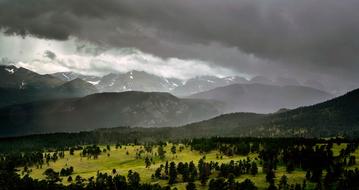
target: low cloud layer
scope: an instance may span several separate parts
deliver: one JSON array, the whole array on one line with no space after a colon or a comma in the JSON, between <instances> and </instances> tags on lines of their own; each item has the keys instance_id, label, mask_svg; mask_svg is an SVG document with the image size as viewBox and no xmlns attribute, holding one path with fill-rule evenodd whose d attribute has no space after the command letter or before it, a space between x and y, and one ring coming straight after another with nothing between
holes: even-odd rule
<instances>
[{"instance_id":1,"label":"low cloud layer","mask_svg":"<svg viewBox=\"0 0 359 190\"><path fill-rule=\"evenodd\" d=\"M0 28L7 34L11 35L32 36L38 38L60 40L65 41L74 38L95 44L101 49L116 48L134 48L165 60L169 58L183 60L201 60L208 65L213 64L217 67L231 69L239 73L270 76L285 75L306 79L318 78L327 81L347 82L348 86L359 81L359 40L357 36L359 32L359 1L355 0L209 0L174 0L170 1L154 0L77 0L70 1L56 0L0 0Z\"/></svg>"},{"instance_id":2,"label":"low cloud layer","mask_svg":"<svg viewBox=\"0 0 359 190\"><path fill-rule=\"evenodd\" d=\"M197 76L199 71L203 75L211 75L221 77L231 75L236 75L231 70L217 67L209 67L206 63L195 60L183 60L175 58L163 59L152 55L137 51L133 51L129 53L125 51L108 51L95 56L71 55L60 55L53 60L51 56L44 59L36 59L23 62L16 62L15 65L27 68L40 73L52 73L62 71L71 71L87 75L93 75L102 76L111 73L122 73L134 70L143 71L159 76L171 78L176 78L185 80Z\"/></svg>"},{"instance_id":3,"label":"low cloud layer","mask_svg":"<svg viewBox=\"0 0 359 190\"><path fill-rule=\"evenodd\" d=\"M240 74L226 68L198 60L187 60L176 58L168 58L166 59L136 50L132 48L123 48L119 49L115 48L108 49L104 49L94 45L86 43L79 43L73 40L69 40L65 42L61 42L52 40L40 40L30 37L24 39L15 36L7 37L0 34L0 39L3 43L3 46L0 46L0 64L12 64L20 67L24 67L42 74L71 71L87 75L93 75L102 76L110 73L127 72L133 70L145 71L159 76L186 79L201 75L212 75L221 77L231 75L236 75ZM32 51L23 51L30 46Z\"/></svg>"}]
</instances>

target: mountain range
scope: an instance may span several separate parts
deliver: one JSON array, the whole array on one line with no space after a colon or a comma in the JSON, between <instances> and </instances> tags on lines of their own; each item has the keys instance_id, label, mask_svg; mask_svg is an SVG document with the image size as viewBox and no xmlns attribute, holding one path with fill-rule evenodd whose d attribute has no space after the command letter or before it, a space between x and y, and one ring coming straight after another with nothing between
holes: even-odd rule
<instances>
[{"instance_id":1,"label":"mountain range","mask_svg":"<svg viewBox=\"0 0 359 190\"><path fill-rule=\"evenodd\" d=\"M181 85L181 81L177 79L171 78L167 78L161 77L154 75L141 71L131 71L126 73L120 74L109 74L104 76L100 81L97 86L100 91L105 92L114 92L133 91L156 92L168 92L172 91L176 87Z\"/></svg>"},{"instance_id":2,"label":"mountain range","mask_svg":"<svg viewBox=\"0 0 359 190\"><path fill-rule=\"evenodd\" d=\"M237 76L222 77L222 78L214 76L199 76L186 80L182 80L174 78L170 78L162 77L147 73L146 72L133 70L125 73L111 73L102 77L78 74L73 72L58 72L51 75L63 81L67 82L76 78L79 78L96 86L99 92L115 92L134 91L157 92L168 92L176 96L183 97L198 93L233 84L261 84L277 86L302 86L299 82L294 79L289 78L279 77L274 80L271 80L262 76L257 76L249 80L245 78ZM306 85L310 87L310 84Z\"/></svg>"},{"instance_id":3,"label":"mountain range","mask_svg":"<svg viewBox=\"0 0 359 190\"><path fill-rule=\"evenodd\" d=\"M131 92L113 93L107 93L95 94L80 98L63 99L35 102L5 107L0 109L0 133L2 136L31 134L38 133L61 132L88 130L107 127L130 126L162 127L165 126L176 126L185 124L210 118L220 114L220 103L211 101L186 99L180 99L168 93L152 92L143 92L129 91Z\"/></svg>"},{"instance_id":4,"label":"mountain range","mask_svg":"<svg viewBox=\"0 0 359 190\"><path fill-rule=\"evenodd\" d=\"M188 125L174 128L166 128L166 135L180 135L269 136L328 136L342 133L355 135L357 131L359 106L359 89L342 96L328 101L333 96L323 91L298 85L278 85L254 83L265 79L258 77L251 81L238 77L230 77L222 78L203 76L184 81L160 77L143 72L133 71L122 74L112 74L96 78L89 76L72 73L65 73L49 75L41 75L26 69L12 66L0 66L0 134L6 136L40 133L76 131L123 126L131 126L156 127ZM179 98L167 92L150 92L162 90L190 95L183 98ZM291 80L284 80L285 84L296 82ZM219 115L228 112L241 112L223 115ZM251 111L256 113L242 113Z\"/></svg>"},{"instance_id":5,"label":"mountain range","mask_svg":"<svg viewBox=\"0 0 359 190\"><path fill-rule=\"evenodd\" d=\"M163 127L159 128L129 127L101 128L89 132L71 133L58 133L51 135L40 135L28 136L21 138L21 143L31 142L33 138L40 143L47 143L55 139L61 140L62 137L71 137L77 140L84 138L91 138L95 142L109 142L124 138L130 142L138 140L142 142L150 142L183 139L220 136L223 137L303 137L307 138L316 137L336 137L359 138L359 88L342 96L311 106L301 107L291 110L284 109L272 114L238 113L225 114L208 120L194 123L179 127ZM9 143L4 142L8 147L15 141L11 141L20 138L9 138ZM2 127L2 131L7 130Z\"/></svg>"},{"instance_id":6,"label":"mountain range","mask_svg":"<svg viewBox=\"0 0 359 190\"><path fill-rule=\"evenodd\" d=\"M63 81L69 81L74 79L79 78L88 82L96 86L100 92L116 92L133 91L156 92L169 92L177 96L188 96L188 95L208 90L218 87L236 83L245 83L250 82L244 78L235 76L231 77L227 77L221 78L213 76L200 76L186 80L182 80L174 78L169 78L161 77L141 71L134 70L124 73L111 73L102 77L91 76L87 75L83 75L72 72L65 72L55 73L51 75Z\"/></svg>"},{"instance_id":7,"label":"mountain range","mask_svg":"<svg viewBox=\"0 0 359 190\"><path fill-rule=\"evenodd\" d=\"M342 96L317 104L310 106L301 107L291 110L286 110L270 114L242 113L234 113L222 115L209 120L195 123L185 126L175 133L182 134L186 134L204 136L238 136L281 137L297 136L298 137L327 137L340 136L359 137L359 88Z\"/></svg>"},{"instance_id":8,"label":"mountain range","mask_svg":"<svg viewBox=\"0 0 359 190\"><path fill-rule=\"evenodd\" d=\"M278 112L269 114L263 114L242 112L226 114L207 120L193 123L181 127L169 128L127 128L123 127L117 128L100 129L95 131L95 136L100 134L105 136L108 133L115 133L121 136L127 136L131 135L133 138L150 140L151 141L160 140L164 141L178 139L184 139L221 136L222 137L302 137L307 138L336 137L359 138L359 88L342 96L317 104L309 106L301 107L291 110L287 110L283 109Z\"/></svg>"}]
</instances>

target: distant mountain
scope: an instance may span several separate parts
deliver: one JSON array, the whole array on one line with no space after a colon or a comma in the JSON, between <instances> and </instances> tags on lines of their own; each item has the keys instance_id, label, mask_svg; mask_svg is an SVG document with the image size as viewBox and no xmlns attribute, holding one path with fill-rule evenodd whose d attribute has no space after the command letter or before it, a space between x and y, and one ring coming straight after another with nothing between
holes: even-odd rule
<instances>
[{"instance_id":1,"label":"distant mountain","mask_svg":"<svg viewBox=\"0 0 359 190\"><path fill-rule=\"evenodd\" d=\"M0 88L21 89L37 89L52 88L59 85L63 84L63 81L60 80L50 75L41 75L27 69L20 67L19 68L11 65L7 66L8 65L0 65Z\"/></svg>"},{"instance_id":2,"label":"distant mountain","mask_svg":"<svg viewBox=\"0 0 359 190\"><path fill-rule=\"evenodd\" d=\"M98 92L95 86L84 81L80 79L76 79L65 83L59 86L53 88L37 89L26 89L4 88L0 88L0 107L8 106L10 105L26 103L35 101L48 100L62 98L80 97L96 93Z\"/></svg>"},{"instance_id":3,"label":"distant mountain","mask_svg":"<svg viewBox=\"0 0 359 190\"><path fill-rule=\"evenodd\" d=\"M220 78L213 76L200 76L188 80L182 85L174 89L174 90L170 92L178 96L186 96L200 92L201 92L213 89L218 87L225 86L230 84L239 83L244 83L248 82L245 78L239 77L230 77Z\"/></svg>"},{"instance_id":4,"label":"distant mountain","mask_svg":"<svg viewBox=\"0 0 359 190\"><path fill-rule=\"evenodd\" d=\"M64 81L70 81L79 78L90 83L94 85L98 88L100 92L116 92L133 91L156 92L169 92L177 96L188 96L188 95L208 90L218 87L236 83L248 83L249 81L244 78L236 76L233 76L221 78L213 76L201 76L189 79L190 80L184 81L179 79L162 77L147 73L146 72L134 70L126 73L111 73L102 77L91 76L87 75L82 75L77 73L71 72L62 72L51 74L55 77Z\"/></svg>"},{"instance_id":5,"label":"distant mountain","mask_svg":"<svg viewBox=\"0 0 359 190\"><path fill-rule=\"evenodd\" d=\"M97 86L100 91L105 92L117 92L130 91L161 92L168 92L180 85L181 85L181 81L177 79L165 78L150 74L145 72L139 71L131 71L126 73L120 74L110 74L103 77L100 81Z\"/></svg>"},{"instance_id":6,"label":"distant mountain","mask_svg":"<svg viewBox=\"0 0 359 190\"><path fill-rule=\"evenodd\" d=\"M237 113L226 114L207 120L189 124L181 127L148 128L140 127L122 127L98 129L90 133L82 133L72 135L79 138L82 135L89 135L97 140L102 139L106 141L107 133L116 134L119 138L124 137L131 139L141 139L142 142L160 140L164 141L169 140L220 136L231 137L324 137L328 137L343 136L355 138L359 138L359 88L343 96L318 104L312 106L302 107L292 110L282 110L273 114ZM98 113L104 113L101 104L95 107L91 104L89 112L82 111L87 108L88 102L98 98L104 94L98 94L79 99L73 99L66 102L53 102L39 103L41 106L33 104L9 107L5 109L0 109L0 133L4 136L29 134L30 133L41 133L54 130L61 131L67 131L70 126L78 126L69 130L70 131L82 130L92 128L92 124L87 126L74 124L70 124L69 118L70 113L76 113L74 122L89 118L89 121L81 121L79 122L90 123L97 118L106 117L107 120L110 116ZM101 100L96 102L104 102L105 108L109 104L110 98L105 96L116 96L116 94L110 93L102 97L105 101ZM145 110L146 114L140 113L139 121L145 121L144 117L154 117L151 111ZM65 134L58 134L54 135L44 135L40 136L45 139L58 138ZM171 97L171 95L164 93L142 93L148 95L160 94ZM119 93L132 97L134 92ZM123 103L117 103L111 106L117 107ZM90 117L92 113L100 117ZM35 139L42 141L37 134ZM83 113L82 117L77 117L80 112ZM106 123L100 125L112 127ZM131 112L130 116L134 116L135 112ZM123 115L117 112L121 119ZM58 121L62 122L49 123L52 121ZM105 118L100 120L105 123ZM141 106L133 106L139 109ZM25 140L31 137L24 137ZM196 110L197 114L201 110ZM127 102L127 98L123 100Z\"/></svg>"},{"instance_id":7,"label":"distant mountain","mask_svg":"<svg viewBox=\"0 0 359 190\"><path fill-rule=\"evenodd\" d=\"M216 88L205 92L202 92L189 96L190 98L201 99L209 99L216 100L226 103L226 112L244 112L267 113L274 112L282 108L287 108L292 109L301 106L310 105L324 101L332 98L332 95L322 91L307 87L299 86L279 86L260 84L233 84L223 87Z\"/></svg>"},{"instance_id":8,"label":"distant mountain","mask_svg":"<svg viewBox=\"0 0 359 190\"><path fill-rule=\"evenodd\" d=\"M72 131L88 130L98 128L124 126L143 126L150 127L173 126L181 125L210 118L220 114L219 103L209 101L185 99L180 99L168 93L156 93L134 92L110 93L95 94L80 98L36 102L6 107L0 109L0 132L1 136L20 135L35 133L42 133Z\"/></svg>"},{"instance_id":9,"label":"distant mountain","mask_svg":"<svg viewBox=\"0 0 359 190\"><path fill-rule=\"evenodd\" d=\"M67 81L65 82L71 81L77 78L81 79L85 81L94 85L96 85L100 82L101 78L101 77L94 76L88 75L82 75L77 73L71 72L58 72L51 74L51 75L63 81Z\"/></svg>"},{"instance_id":10,"label":"distant mountain","mask_svg":"<svg viewBox=\"0 0 359 190\"><path fill-rule=\"evenodd\" d=\"M192 124L178 129L177 133L189 133L192 135L202 136L201 131L205 131L205 136L262 136L266 137L283 136L317 137L331 137L339 135L343 135L353 137L359 137L359 89L357 89L344 95L322 103L311 106L303 107L273 114L232 113L224 115L205 121Z\"/></svg>"},{"instance_id":11,"label":"distant mountain","mask_svg":"<svg viewBox=\"0 0 359 190\"><path fill-rule=\"evenodd\" d=\"M18 68L14 66L0 66L0 107L9 106L9 105L25 103L35 101L46 100L60 98L78 97L96 93L98 92L96 88L92 85L80 79L76 79L71 81L66 82L59 79L51 75L41 75L26 69L22 68Z\"/></svg>"},{"instance_id":12,"label":"distant mountain","mask_svg":"<svg viewBox=\"0 0 359 190\"><path fill-rule=\"evenodd\" d=\"M93 85L79 78L77 78L75 79L70 81L60 86L56 87L53 91L60 97L79 97L88 95L93 94L98 92L97 88Z\"/></svg>"}]
</instances>

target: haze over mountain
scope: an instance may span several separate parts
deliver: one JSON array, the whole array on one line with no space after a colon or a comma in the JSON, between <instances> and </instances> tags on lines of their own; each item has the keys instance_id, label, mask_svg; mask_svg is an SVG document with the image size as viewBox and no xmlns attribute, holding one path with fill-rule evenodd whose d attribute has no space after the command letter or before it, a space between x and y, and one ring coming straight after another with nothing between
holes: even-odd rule
<instances>
[{"instance_id":1,"label":"haze over mountain","mask_svg":"<svg viewBox=\"0 0 359 190\"><path fill-rule=\"evenodd\" d=\"M62 72L51 74L62 80L67 81L79 78L95 85L100 92L112 92L135 91L142 91L149 92L153 91L162 92L168 92L181 97L190 95L220 87L221 87L233 84L265 84L277 86L303 86L296 79L284 77L278 77L272 80L262 76L257 76L249 80L245 78L237 76L220 77L212 76L200 76L184 80L173 78L160 77L146 72L133 70L125 73L111 73L102 77L87 75L83 75L72 72Z\"/></svg>"},{"instance_id":2,"label":"haze over mountain","mask_svg":"<svg viewBox=\"0 0 359 190\"><path fill-rule=\"evenodd\" d=\"M316 103L331 98L330 94L313 88L301 86L279 86L264 84L257 84L262 77L257 77L253 80L248 81L239 77L228 77L224 78L212 77L197 77L184 82L180 80L170 80L143 72L134 71L122 74L110 74L100 78L100 82L95 86L79 78L69 81L56 78L52 75L41 75L23 68L19 68L12 66L4 66L0 69L2 79L0 83L1 105L19 104L6 107L0 109L0 123L2 135L20 135L37 133L60 132L87 130L106 127L131 126L155 127L176 126L207 119L225 112L239 111L248 112L277 112L272 114L236 113L222 116L206 121L175 129L180 131L190 129L199 135L255 135L266 136L301 135L305 136L318 135L332 135L341 132L356 131L358 119L356 115L358 108L359 89L343 96L317 105L289 110L280 108L293 108ZM186 89L181 92L189 93L207 89L210 90L191 95L188 99L180 99L168 93L150 92L136 92L131 90L139 89L151 91L160 90L173 92L177 89ZM105 89L131 92L96 94L100 85ZM294 80L284 80L283 84L295 83ZM82 98L70 98L83 96L87 96ZM224 131L222 127L227 127Z\"/></svg>"},{"instance_id":3,"label":"haze over mountain","mask_svg":"<svg viewBox=\"0 0 359 190\"><path fill-rule=\"evenodd\" d=\"M192 78L186 81L181 85L171 91L171 93L172 93L179 96L184 96L197 93L216 88L216 87L225 86L230 84L239 83L247 83L248 81L244 78L235 76L231 77L220 78L212 76L201 76L193 78Z\"/></svg>"},{"instance_id":4,"label":"haze over mountain","mask_svg":"<svg viewBox=\"0 0 359 190\"><path fill-rule=\"evenodd\" d=\"M89 133L100 138L101 134L111 133L120 136L130 136L135 139L138 138L145 139L149 141L182 139L206 137L220 136L235 137L243 136L244 137L304 137L332 137L336 136L359 137L359 117L358 113L359 107L359 88L344 95L322 103L311 106L303 107L291 110L285 110L272 114L238 113L225 114L211 119L199 122L193 123L180 127L147 128L139 127L125 127L98 129ZM23 124L22 128L11 128L1 127L2 134L9 135L18 135L24 132L29 133L29 128L25 130ZM9 111L9 107L5 109L1 109L1 113ZM127 92L123 94L134 93L135 92ZM6 121L11 121L9 116ZM1 118L3 118L4 114L1 114ZM13 122L19 121L14 119ZM44 138L48 137L45 134ZM21 126L20 124L15 126Z\"/></svg>"},{"instance_id":5,"label":"haze over mountain","mask_svg":"<svg viewBox=\"0 0 359 190\"><path fill-rule=\"evenodd\" d=\"M207 119L222 113L220 109L221 104L217 102L201 100L180 99L168 93L148 92L137 92L133 91L131 92L94 94L81 98L77 98L37 102L11 106L0 109L0 132L1 136L32 134L37 133L62 132L89 130L99 128L106 128L122 126L140 126L151 127L176 126Z\"/></svg>"},{"instance_id":6,"label":"haze over mountain","mask_svg":"<svg viewBox=\"0 0 359 190\"><path fill-rule=\"evenodd\" d=\"M333 97L333 96L325 92L312 88L300 86L277 86L262 84L255 84L234 84L223 87L219 87L211 90L191 95L190 98L203 99L216 100L226 103L226 112L244 112L267 113L274 112L282 108L287 108L292 109L301 106L311 105L317 103L327 100Z\"/></svg>"},{"instance_id":7,"label":"haze over mountain","mask_svg":"<svg viewBox=\"0 0 359 190\"><path fill-rule=\"evenodd\" d=\"M312 106L302 107L292 110L270 114L238 113L227 114L209 120L188 125L183 128L183 133L196 134L201 135L201 131L206 131L204 135L211 136L219 135L232 136L263 136L267 137L284 136L322 137L320 136L330 137L338 135L344 135L354 137L359 137L359 89L356 89L342 96Z\"/></svg>"},{"instance_id":8,"label":"haze over mountain","mask_svg":"<svg viewBox=\"0 0 359 190\"><path fill-rule=\"evenodd\" d=\"M99 91L104 92L113 92L136 91L140 91L151 92L155 91L160 92L169 92L177 96L185 96L196 93L212 89L218 87L236 83L248 83L249 81L243 77L233 76L225 77L221 78L213 76L200 76L188 79L189 80L183 80L175 78L169 78L157 76L143 71L138 71L135 70L124 73L112 73L99 77L88 75L82 75L77 73L71 72L62 72L51 74L54 76L62 80L67 81L72 80L78 78L82 79L90 83L95 85Z\"/></svg>"},{"instance_id":9,"label":"haze over mountain","mask_svg":"<svg viewBox=\"0 0 359 190\"><path fill-rule=\"evenodd\" d=\"M3 66L1 70L4 73L3 78L7 76L12 83L5 82L1 85L9 87L2 90L3 97L0 101L0 106L9 105L16 103L23 103L37 100L72 97L79 97L99 92L116 92L133 91L156 92L169 92L177 96L182 97L190 96L192 98L217 100L226 103L226 112L246 111L262 113L274 112L281 108L294 108L300 106L308 105L324 101L332 96L328 93L311 88L301 86L295 79L285 78L277 78L275 81L283 86L275 86L273 81L264 77L257 76L250 80L236 76L222 78L211 76L204 76L183 80L172 78L159 77L142 71L131 71L126 73L110 74L100 77L88 75L83 75L72 72L65 72L55 73L51 75L41 75L26 69L12 66ZM285 86L289 84L295 84L295 86ZM8 71L14 71L14 73Z\"/></svg>"}]
</instances>

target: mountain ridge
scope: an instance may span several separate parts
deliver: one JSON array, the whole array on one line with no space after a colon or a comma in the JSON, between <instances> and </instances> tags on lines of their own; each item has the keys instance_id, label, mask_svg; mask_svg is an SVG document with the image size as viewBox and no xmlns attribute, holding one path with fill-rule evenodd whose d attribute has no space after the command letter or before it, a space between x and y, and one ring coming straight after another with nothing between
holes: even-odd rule
<instances>
[{"instance_id":1,"label":"mountain ridge","mask_svg":"<svg viewBox=\"0 0 359 190\"><path fill-rule=\"evenodd\" d=\"M359 89L356 89L343 95L314 105L301 107L283 112L267 114L260 114L252 113L251 117L243 119L242 115L246 113L234 113L221 115L212 119L187 125L186 128L194 128L198 130L206 128L208 132L210 128L216 129L218 125L225 126L228 131L222 133L222 135L254 136L273 137L283 136L316 137L327 137L339 135L354 136L359 136Z\"/></svg>"},{"instance_id":2,"label":"mountain ridge","mask_svg":"<svg viewBox=\"0 0 359 190\"><path fill-rule=\"evenodd\" d=\"M51 75L41 75L35 72L26 69L21 67L16 67L12 65L8 66L0 65L0 107L16 104L26 103L28 102L61 98L77 97L86 95L97 92L97 89L93 86L84 81L80 81L75 79L76 84L72 81L63 81Z\"/></svg>"},{"instance_id":3,"label":"mountain ridge","mask_svg":"<svg viewBox=\"0 0 359 190\"><path fill-rule=\"evenodd\" d=\"M176 126L210 118L221 113L216 102L202 100L180 99L168 93L128 91L130 92L112 93L101 93L89 95L81 98L61 99L46 101L42 101L5 107L0 109L0 134L4 136L11 135L19 135L39 133L76 131L107 127L128 126L145 126L149 127L172 126Z\"/></svg>"}]
</instances>

